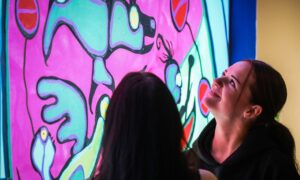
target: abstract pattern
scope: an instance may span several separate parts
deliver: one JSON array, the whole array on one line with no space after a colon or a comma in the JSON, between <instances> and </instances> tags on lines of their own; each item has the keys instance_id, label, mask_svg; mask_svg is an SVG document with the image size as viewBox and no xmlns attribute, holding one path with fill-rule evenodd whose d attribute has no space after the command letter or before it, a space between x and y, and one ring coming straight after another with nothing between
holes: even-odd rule
<instances>
[{"instance_id":1,"label":"abstract pattern","mask_svg":"<svg viewBox=\"0 0 300 180\"><path fill-rule=\"evenodd\" d=\"M228 1L216 0L211 1L203 0L167 0L163 1L115 0L45 0L41 1L33 0L9 0L6 8L7 20L7 41L5 45L7 49L7 57L5 61L9 65L5 72L9 79L9 104L1 104L9 109L9 118L10 132L5 135L10 137L11 143L11 168L14 179L87 179L92 177L97 170L101 156L101 144L105 119L105 113L110 101L110 97L119 82L128 72L137 71L147 71L155 73L164 81L172 94L179 110L187 143L183 142L183 148L189 147L212 117L208 110L202 102L203 98L209 89L214 78L221 73L228 65ZM6 164L1 162L1 172L3 165L8 168ZM10 143L1 139L1 143ZM5 152L1 149L1 158Z\"/></svg>"}]
</instances>

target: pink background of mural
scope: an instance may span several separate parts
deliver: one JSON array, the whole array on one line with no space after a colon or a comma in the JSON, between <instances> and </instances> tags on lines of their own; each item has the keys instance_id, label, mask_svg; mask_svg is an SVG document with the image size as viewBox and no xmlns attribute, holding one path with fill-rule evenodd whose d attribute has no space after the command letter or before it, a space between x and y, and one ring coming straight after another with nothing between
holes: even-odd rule
<instances>
[{"instance_id":1,"label":"pink background of mural","mask_svg":"<svg viewBox=\"0 0 300 180\"><path fill-rule=\"evenodd\" d=\"M52 102L54 100L42 100L37 95L36 89L39 78L43 76L55 76L72 82L77 85L88 99L92 73L92 59L82 47L69 29L65 26L60 27L57 32L52 43L52 49L46 65L42 50L42 38L49 2L44 0L38 2L40 13L39 27L37 32L33 39L27 41L26 53L24 49L26 39L21 33L16 23L15 14L15 2L12 0L9 4L9 19L8 36L10 79L10 108L12 135L12 161L14 178L18 177L17 170L22 179L38 179L40 177L31 164L30 155L30 148L33 138L29 117L26 109L25 96L25 88L23 80L23 72L24 54L26 54L26 64L25 68L28 96L29 111L33 122L33 128L35 132L42 126L47 126L55 143L56 151L54 162L51 169L51 173L55 177L58 175L70 156L70 149L73 142L61 144L55 140L57 130L62 121L52 124L48 124L42 121L41 114L41 110L44 105ZM177 32L172 22L170 11L170 1L138 0L136 2L144 13L155 18L156 24L156 33L155 37L146 39L146 43L155 42L158 33L162 34L165 39L172 42L174 51L174 59L178 60L179 65L189 51L193 44L189 29L185 27L182 32ZM163 79L164 65L159 59L165 53L164 49L157 50L155 43L152 49L148 54L135 54L124 49L119 49L113 52L111 56L105 61L108 69L114 78L117 85L123 76L130 71L139 71L147 64L146 71L151 71L158 75ZM187 21L190 23L194 37L197 36L200 24L202 14L201 1L190 1L190 7ZM105 86L99 85L94 96L92 108L94 109L96 105L96 100L104 93L111 95L111 92ZM88 111L88 137L92 135L95 122L95 116Z\"/></svg>"}]
</instances>

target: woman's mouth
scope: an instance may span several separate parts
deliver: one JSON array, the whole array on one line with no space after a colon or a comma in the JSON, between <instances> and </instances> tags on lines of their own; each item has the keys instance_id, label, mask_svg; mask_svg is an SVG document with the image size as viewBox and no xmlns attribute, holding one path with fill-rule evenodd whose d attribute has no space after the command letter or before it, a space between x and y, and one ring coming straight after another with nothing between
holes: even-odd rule
<instances>
[{"instance_id":1,"label":"woman's mouth","mask_svg":"<svg viewBox=\"0 0 300 180\"><path fill-rule=\"evenodd\" d=\"M214 90L210 90L209 94L211 94L211 95L216 97L219 98L220 98L220 95L216 92Z\"/></svg>"}]
</instances>

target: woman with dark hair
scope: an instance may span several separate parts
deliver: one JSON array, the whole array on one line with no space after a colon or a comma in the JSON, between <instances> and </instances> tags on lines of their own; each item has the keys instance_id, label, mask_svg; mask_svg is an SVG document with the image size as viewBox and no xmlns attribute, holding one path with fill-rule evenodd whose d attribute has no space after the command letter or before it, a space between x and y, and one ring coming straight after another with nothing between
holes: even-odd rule
<instances>
[{"instance_id":1,"label":"woman with dark hair","mask_svg":"<svg viewBox=\"0 0 300 180\"><path fill-rule=\"evenodd\" d=\"M211 90L204 99L204 102L214 116L214 119L207 125L193 145L193 148L187 153L191 163L197 164L196 167L206 169L212 172L220 179L233 180L237 179L241 180L280 180L287 179L289 180L300 179L297 170L297 165L295 157L295 142L289 130L283 125L274 119L285 103L287 96L287 91L285 83L281 75L269 65L259 60L245 60L236 63L228 68L221 77L214 80Z\"/></svg>"},{"instance_id":2,"label":"woman with dark hair","mask_svg":"<svg viewBox=\"0 0 300 180\"><path fill-rule=\"evenodd\" d=\"M160 180L169 179L192 180L199 180L201 175L203 179L214 179L213 175L207 171L190 170L187 166L186 159L182 152L181 145L183 134L183 128L180 119L179 113L173 98L165 84L157 77L150 73L137 72L130 73L124 77L112 95L111 101L106 114L104 133L102 147L102 159L100 169L100 174L95 178L102 180Z\"/></svg>"}]
</instances>

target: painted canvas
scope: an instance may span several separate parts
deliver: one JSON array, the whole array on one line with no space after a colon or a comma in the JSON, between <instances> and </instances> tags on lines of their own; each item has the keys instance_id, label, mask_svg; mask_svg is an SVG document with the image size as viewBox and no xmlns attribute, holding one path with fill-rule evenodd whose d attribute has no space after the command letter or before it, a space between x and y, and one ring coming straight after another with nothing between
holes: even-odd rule
<instances>
[{"instance_id":1,"label":"painted canvas","mask_svg":"<svg viewBox=\"0 0 300 180\"><path fill-rule=\"evenodd\" d=\"M1 138L8 137L9 141L1 139L1 143L6 142L1 148L1 177L5 177L9 165L14 179L87 179L92 177L99 164L103 126L105 122L105 112L109 104L110 97L120 81L128 72L137 71L143 71L152 72L159 76L166 84L173 96L178 108L184 128L184 134L188 142L184 145L183 149L189 147L212 117L207 108L202 102L203 98L210 88L214 78L222 73L224 69L228 67L228 30L229 4L228 0L118 0L10 0L2 4L2 28L6 30L2 34L5 53L1 60L8 65L1 64L1 80L6 79L0 88L8 88L7 103L1 105L7 107L7 118L1 120L1 130L3 122L8 122L9 131L1 131ZM10 152L11 159L4 159L6 151Z\"/></svg>"}]
</instances>

